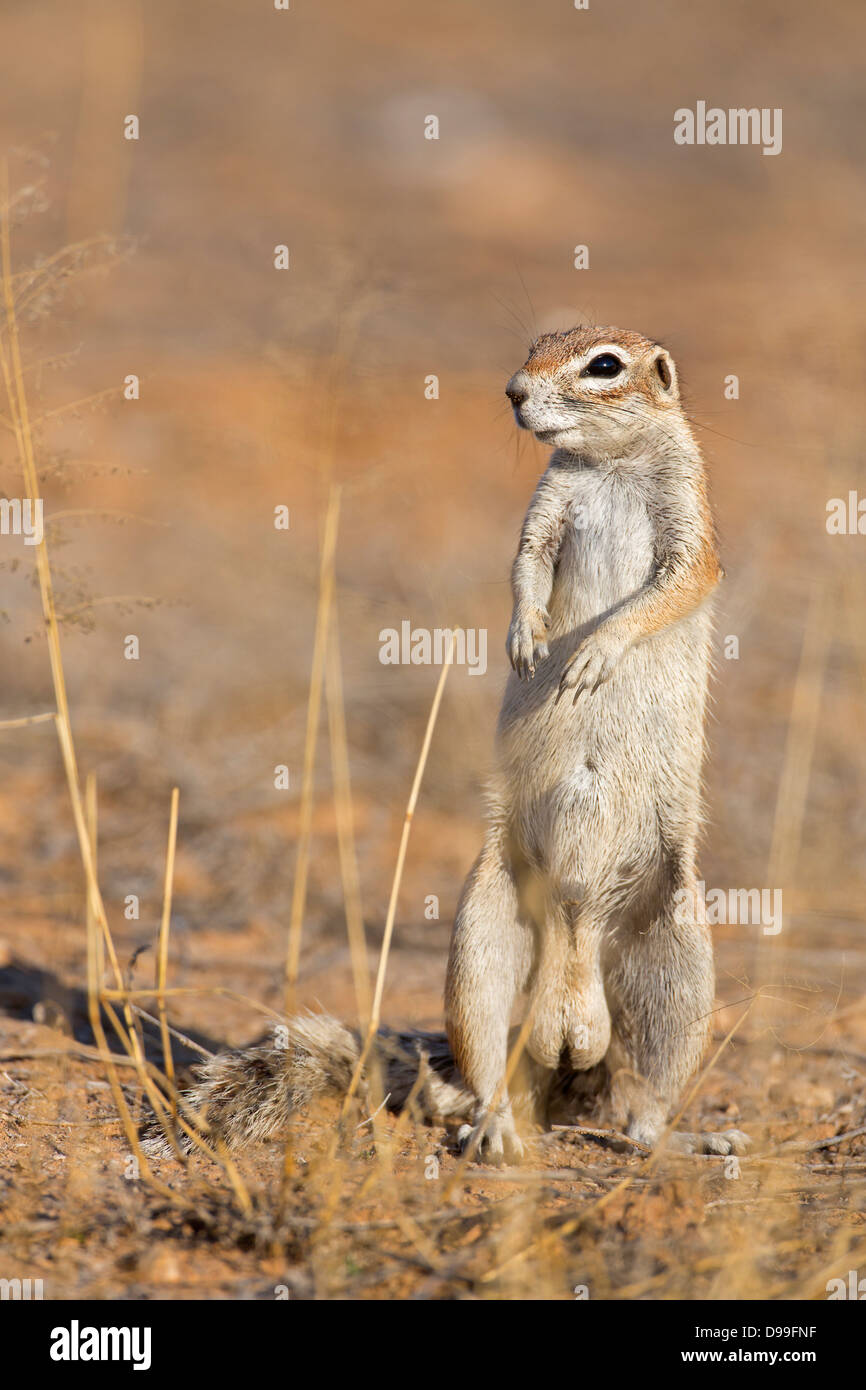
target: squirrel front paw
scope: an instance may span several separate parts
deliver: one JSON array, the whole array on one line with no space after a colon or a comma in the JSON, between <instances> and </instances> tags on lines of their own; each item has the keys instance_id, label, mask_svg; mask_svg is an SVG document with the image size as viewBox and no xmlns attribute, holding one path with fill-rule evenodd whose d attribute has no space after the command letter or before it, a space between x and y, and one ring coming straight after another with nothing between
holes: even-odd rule
<instances>
[{"instance_id":1,"label":"squirrel front paw","mask_svg":"<svg viewBox=\"0 0 866 1390\"><path fill-rule=\"evenodd\" d=\"M537 663L548 657L547 634L551 618L545 608L516 608L509 629L506 646L511 666L521 679L530 679L534 676Z\"/></svg>"},{"instance_id":2,"label":"squirrel front paw","mask_svg":"<svg viewBox=\"0 0 866 1390\"><path fill-rule=\"evenodd\" d=\"M617 637L599 628L587 636L573 655L567 661L563 670L556 699L557 703L567 690L574 690L573 705L584 691L594 692L612 675L625 651L627 644Z\"/></svg>"}]
</instances>

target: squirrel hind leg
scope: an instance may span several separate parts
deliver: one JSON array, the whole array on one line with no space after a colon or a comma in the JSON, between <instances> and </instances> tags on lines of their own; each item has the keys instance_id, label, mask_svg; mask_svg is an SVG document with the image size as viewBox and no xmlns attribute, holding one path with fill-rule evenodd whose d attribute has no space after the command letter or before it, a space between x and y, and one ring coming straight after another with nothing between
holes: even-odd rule
<instances>
[{"instance_id":1,"label":"squirrel hind leg","mask_svg":"<svg viewBox=\"0 0 866 1390\"><path fill-rule=\"evenodd\" d=\"M522 1136L531 1131L548 1128L550 1100L556 1072L535 1060L525 1049L519 1057L511 1085L511 1100L494 1111L480 1104L473 1106L472 1123L463 1124L457 1134L458 1143L464 1152L471 1147L477 1159L497 1165L505 1162L517 1163L525 1153ZM509 1056L516 1043L521 1029L515 1027L510 1032L508 1042Z\"/></svg>"},{"instance_id":2,"label":"squirrel hind leg","mask_svg":"<svg viewBox=\"0 0 866 1390\"><path fill-rule=\"evenodd\" d=\"M666 1135L668 1116L700 1064L706 1045L714 996L714 975L711 943L708 929L701 918L683 920L674 907L673 897L669 895L648 921L627 923L618 933L605 978L613 1014L613 1033L607 1060L610 1075L609 1114L612 1125L637 1141L654 1148ZM739 1140L707 1139L718 1147L694 1148L690 1151L737 1152L731 1146ZM682 1152L698 1142L696 1136L686 1136L677 1142Z\"/></svg>"}]
</instances>

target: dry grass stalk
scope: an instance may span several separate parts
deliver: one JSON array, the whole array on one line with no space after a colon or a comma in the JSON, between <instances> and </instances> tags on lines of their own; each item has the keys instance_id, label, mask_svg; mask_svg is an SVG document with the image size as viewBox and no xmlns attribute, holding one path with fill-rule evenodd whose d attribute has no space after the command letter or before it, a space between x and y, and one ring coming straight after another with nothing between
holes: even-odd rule
<instances>
[{"instance_id":1,"label":"dry grass stalk","mask_svg":"<svg viewBox=\"0 0 866 1390\"><path fill-rule=\"evenodd\" d=\"M216 1054L201 1046L175 1027L166 1023L165 1026L169 1034L183 1045L193 1051L206 1060L212 1059ZM149 1022L158 1028L161 1028L161 1019L132 1002L131 1006L135 1015ZM164 999L164 991L159 992Z\"/></svg>"},{"instance_id":2,"label":"dry grass stalk","mask_svg":"<svg viewBox=\"0 0 866 1390\"><path fill-rule=\"evenodd\" d=\"M157 986L149 987L130 986L119 989L107 987L102 990L102 997L106 1000L122 1001L123 999L156 998L161 994L166 998L194 995L203 995L228 998L244 1004L255 1012L260 1013L276 1022L284 1022L286 1017L283 1012L272 1009L242 992L220 986L197 986L167 987L161 991Z\"/></svg>"},{"instance_id":3,"label":"dry grass stalk","mask_svg":"<svg viewBox=\"0 0 866 1390\"><path fill-rule=\"evenodd\" d=\"M311 1174L322 1180L322 1207L316 1241L322 1247L326 1242L336 1214L343 1182L343 1167L336 1159L343 1133L343 1127L371 1052L381 1018L381 1007L401 881L417 801L444 690L455 648L456 628L450 637L448 649L433 699L405 814L380 954L373 1004L363 1044L340 1113L340 1121L321 1161L313 1166ZM362 1186L362 1198L376 1178L389 1171L393 1145L382 1131L379 1114L383 1098L379 1068L374 1066L369 1089L377 1153L381 1160ZM423 1082L423 1070L419 1066L419 1072L404 1110L406 1116ZM287 1145L284 1175L287 1180L290 1171Z\"/></svg>"},{"instance_id":4,"label":"dry grass stalk","mask_svg":"<svg viewBox=\"0 0 866 1390\"><path fill-rule=\"evenodd\" d=\"M332 484L326 515L320 562L319 590L308 706L301 793L298 845L288 937L285 990L285 1007L288 1014L294 1011L296 985L299 966L302 928L306 897L312 829L315 754L317 744L331 605L334 589L334 559L340 507L340 487Z\"/></svg>"},{"instance_id":5,"label":"dry grass stalk","mask_svg":"<svg viewBox=\"0 0 866 1390\"><path fill-rule=\"evenodd\" d=\"M356 1091L381 1019L381 1007L401 881L416 806L446 682L452 664L458 628L450 632L448 648L434 696L406 810L391 891L378 967L371 1014L365 1040L342 1107L341 1118L345 1118Z\"/></svg>"},{"instance_id":6,"label":"dry grass stalk","mask_svg":"<svg viewBox=\"0 0 866 1390\"><path fill-rule=\"evenodd\" d=\"M179 790L176 786L172 789L162 912L160 927L156 967L157 1005L162 1040L165 1075L174 1090L175 1074L171 1044L171 1037L166 1014L165 991L167 983L168 949L177 834ZM172 1114L175 1119L177 1112L176 1102L172 1097Z\"/></svg>"},{"instance_id":7,"label":"dry grass stalk","mask_svg":"<svg viewBox=\"0 0 866 1390\"><path fill-rule=\"evenodd\" d=\"M98 808L96 779L94 773L88 773L85 786L85 803L87 827L94 867L94 873L98 878ZM97 978L101 989L103 985L105 965L104 954L104 940L101 932L96 931L96 922L91 894L87 892L86 897L86 932L95 931L97 967Z\"/></svg>"},{"instance_id":8,"label":"dry grass stalk","mask_svg":"<svg viewBox=\"0 0 866 1390\"><path fill-rule=\"evenodd\" d=\"M87 991L88 1011L92 1031L103 1059L115 1107L121 1119L128 1144L137 1164L139 1175L152 1184L165 1195L171 1191L154 1177L139 1142L137 1130L124 1096L115 1064L102 1023L100 1008L97 945L98 924L95 913L88 913L87 924ZM130 1056L130 1060L134 1061L138 1071L137 1060Z\"/></svg>"},{"instance_id":9,"label":"dry grass stalk","mask_svg":"<svg viewBox=\"0 0 866 1390\"><path fill-rule=\"evenodd\" d=\"M50 722L56 718L54 712L40 714L2 721L0 721L0 730L7 729L19 728L34 724Z\"/></svg>"},{"instance_id":10,"label":"dry grass stalk","mask_svg":"<svg viewBox=\"0 0 866 1390\"><path fill-rule=\"evenodd\" d=\"M87 827L93 860L94 870L98 874L98 815L96 779L94 773L88 773L85 782L85 807ZM92 903L88 894L86 905L88 920L92 914Z\"/></svg>"},{"instance_id":11,"label":"dry grass stalk","mask_svg":"<svg viewBox=\"0 0 866 1390\"><path fill-rule=\"evenodd\" d=\"M337 608L336 592L333 597L326 679L326 690L339 856L346 920L359 1022L362 1028L366 1027L370 1010L370 987L366 944L354 832L354 825Z\"/></svg>"}]
</instances>

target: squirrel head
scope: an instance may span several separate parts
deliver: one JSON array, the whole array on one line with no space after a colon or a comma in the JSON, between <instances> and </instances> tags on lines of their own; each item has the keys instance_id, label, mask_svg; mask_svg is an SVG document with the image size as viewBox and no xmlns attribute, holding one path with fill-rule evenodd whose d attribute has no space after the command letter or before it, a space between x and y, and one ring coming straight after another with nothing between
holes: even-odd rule
<instances>
[{"instance_id":1,"label":"squirrel head","mask_svg":"<svg viewBox=\"0 0 866 1390\"><path fill-rule=\"evenodd\" d=\"M534 341L526 363L510 380L505 388L519 427L532 431L541 442L578 454L599 457L622 457L649 445L656 446L663 435L670 436L675 421L685 423L681 412L677 372L672 358L664 347L636 333L612 327L578 327L565 332L546 334Z\"/></svg>"}]
</instances>

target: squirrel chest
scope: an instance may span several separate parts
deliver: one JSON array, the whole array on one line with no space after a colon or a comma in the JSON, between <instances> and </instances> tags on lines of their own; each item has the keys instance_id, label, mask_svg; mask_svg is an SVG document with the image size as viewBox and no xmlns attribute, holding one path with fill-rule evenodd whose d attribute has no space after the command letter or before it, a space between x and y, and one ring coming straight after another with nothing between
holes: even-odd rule
<instances>
[{"instance_id":1,"label":"squirrel chest","mask_svg":"<svg viewBox=\"0 0 866 1390\"><path fill-rule=\"evenodd\" d=\"M599 469L585 469L575 473L573 490L566 506L550 608L553 630L557 635L610 610L641 588L651 579L655 566L655 540L653 524L640 488L631 481Z\"/></svg>"}]
</instances>

